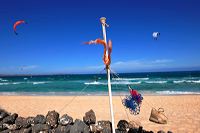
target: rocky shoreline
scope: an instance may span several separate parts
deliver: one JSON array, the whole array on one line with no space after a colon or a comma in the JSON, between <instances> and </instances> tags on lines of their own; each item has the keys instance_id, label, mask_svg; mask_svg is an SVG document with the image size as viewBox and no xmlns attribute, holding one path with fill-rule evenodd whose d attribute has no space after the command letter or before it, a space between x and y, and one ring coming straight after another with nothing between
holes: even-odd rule
<instances>
[{"instance_id":1,"label":"rocky shoreline","mask_svg":"<svg viewBox=\"0 0 200 133\"><path fill-rule=\"evenodd\" d=\"M16 113L12 114L3 109L0 109L0 132L3 133L112 133L111 123L112 122L103 120L99 121L96 121L95 111L91 110L85 113L85 116L83 116L83 120L77 119L74 121L72 117L66 114L60 117L59 113L55 111L49 111L46 116L40 114L35 117L28 117L26 118L18 116ZM144 130L142 126L139 124L133 121L128 122L125 120L120 120L117 125L117 129L115 129L116 133L153 133L153 131L148 131ZM158 133L165 133L162 131L158 131ZM168 131L168 133L173 133L170 131Z\"/></svg>"}]
</instances>

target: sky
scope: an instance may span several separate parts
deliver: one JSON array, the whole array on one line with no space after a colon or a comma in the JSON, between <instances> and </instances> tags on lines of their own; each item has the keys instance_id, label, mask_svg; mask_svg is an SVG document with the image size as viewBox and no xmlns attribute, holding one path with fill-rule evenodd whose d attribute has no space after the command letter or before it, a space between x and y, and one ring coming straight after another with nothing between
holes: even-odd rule
<instances>
[{"instance_id":1,"label":"sky","mask_svg":"<svg viewBox=\"0 0 200 133\"><path fill-rule=\"evenodd\" d=\"M111 69L117 72L142 72L161 71L200 70L200 1L196 0L118 0L114 1L104 0L99 1L93 0L53 0L49 1L45 0L41 1L37 0L1 0L0 9L0 74L46 74L91 73L98 73L102 71L104 67L102 59L103 53L103 47L99 45L83 45L84 42L98 38L102 38L102 28L99 19L103 16L107 18L108 29L107 27L107 38L112 40L113 45ZM18 36L13 33L13 24L18 20L24 20L28 23L17 26ZM152 35L153 32L160 32L159 40L153 40Z\"/></svg>"}]
</instances>

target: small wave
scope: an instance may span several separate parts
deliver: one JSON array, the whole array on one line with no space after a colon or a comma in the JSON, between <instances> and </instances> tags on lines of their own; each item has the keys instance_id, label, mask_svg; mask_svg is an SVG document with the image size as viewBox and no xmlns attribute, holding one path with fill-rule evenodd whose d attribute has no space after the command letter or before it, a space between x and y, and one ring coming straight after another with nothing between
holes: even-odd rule
<instances>
[{"instance_id":1,"label":"small wave","mask_svg":"<svg viewBox=\"0 0 200 133\"><path fill-rule=\"evenodd\" d=\"M93 82L87 82L83 84L88 85L103 85L107 83L103 83L95 81Z\"/></svg>"},{"instance_id":2,"label":"small wave","mask_svg":"<svg viewBox=\"0 0 200 133\"><path fill-rule=\"evenodd\" d=\"M0 81L4 82L9 81L1 78L0 78Z\"/></svg>"},{"instance_id":3,"label":"small wave","mask_svg":"<svg viewBox=\"0 0 200 133\"><path fill-rule=\"evenodd\" d=\"M45 84L49 82L32 82L34 86L35 85L40 84Z\"/></svg>"},{"instance_id":4,"label":"small wave","mask_svg":"<svg viewBox=\"0 0 200 133\"><path fill-rule=\"evenodd\" d=\"M185 81L188 83L200 83L200 80L187 80L189 81Z\"/></svg>"},{"instance_id":5,"label":"small wave","mask_svg":"<svg viewBox=\"0 0 200 133\"><path fill-rule=\"evenodd\" d=\"M0 83L0 85L8 85L10 83Z\"/></svg>"},{"instance_id":6,"label":"small wave","mask_svg":"<svg viewBox=\"0 0 200 133\"><path fill-rule=\"evenodd\" d=\"M24 80L27 80L29 78L24 78Z\"/></svg>"},{"instance_id":7,"label":"small wave","mask_svg":"<svg viewBox=\"0 0 200 133\"><path fill-rule=\"evenodd\" d=\"M200 92L196 92L182 91L156 91L156 93L160 94L164 94L168 95L172 94L170 95L183 94L200 94Z\"/></svg>"},{"instance_id":8,"label":"small wave","mask_svg":"<svg viewBox=\"0 0 200 133\"><path fill-rule=\"evenodd\" d=\"M173 81L173 83L177 83L176 84L185 82L187 80L175 80L177 81Z\"/></svg>"},{"instance_id":9,"label":"small wave","mask_svg":"<svg viewBox=\"0 0 200 133\"><path fill-rule=\"evenodd\" d=\"M149 78L112 78L112 80L117 80L118 81L123 80L127 81L140 80L149 80Z\"/></svg>"},{"instance_id":10,"label":"small wave","mask_svg":"<svg viewBox=\"0 0 200 133\"><path fill-rule=\"evenodd\" d=\"M111 82L112 85L127 85L130 84L128 85L133 84L140 84L141 82L142 81L134 82L124 81L122 82ZM107 85L107 83L103 82L99 82L95 81L93 82L89 82L83 83L86 85Z\"/></svg>"},{"instance_id":11,"label":"small wave","mask_svg":"<svg viewBox=\"0 0 200 133\"><path fill-rule=\"evenodd\" d=\"M168 82L166 81L145 81L145 83L156 84L163 84Z\"/></svg>"},{"instance_id":12,"label":"small wave","mask_svg":"<svg viewBox=\"0 0 200 133\"><path fill-rule=\"evenodd\" d=\"M12 85L21 84L21 82L15 82L11 83L0 83L0 85Z\"/></svg>"}]
</instances>

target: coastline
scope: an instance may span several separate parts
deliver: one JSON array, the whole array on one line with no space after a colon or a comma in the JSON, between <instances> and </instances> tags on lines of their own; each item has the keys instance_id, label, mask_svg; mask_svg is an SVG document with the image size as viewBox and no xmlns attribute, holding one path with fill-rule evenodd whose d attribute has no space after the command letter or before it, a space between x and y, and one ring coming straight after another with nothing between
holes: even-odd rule
<instances>
[{"instance_id":1,"label":"coastline","mask_svg":"<svg viewBox=\"0 0 200 133\"><path fill-rule=\"evenodd\" d=\"M169 130L175 132L200 132L200 126L199 128L200 118L200 95L152 95L143 95L144 99L141 106L141 111L139 115L131 115L128 110L125 109L121 102L121 98L125 98L118 96L113 96L113 102L115 118L115 125L121 119L129 120L127 119L133 120L138 122L147 130L151 130L155 131L162 130L167 131ZM55 110L62 115L67 113L74 118L82 119L82 117L85 113L91 109L93 109L95 113L98 120L110 120L109 107L109 100L108 96L0 96L0 107L3 108L12 113L17 113L21 116L25 117L30 116L36 116L37 114L41 114L46 115L49 110ZM165 115L169 118L168 124L162 125L151 122L148 120L150 115L151 109L152 107L159 108L161 107L165 109Z\"/></svg>"}]
</instances>

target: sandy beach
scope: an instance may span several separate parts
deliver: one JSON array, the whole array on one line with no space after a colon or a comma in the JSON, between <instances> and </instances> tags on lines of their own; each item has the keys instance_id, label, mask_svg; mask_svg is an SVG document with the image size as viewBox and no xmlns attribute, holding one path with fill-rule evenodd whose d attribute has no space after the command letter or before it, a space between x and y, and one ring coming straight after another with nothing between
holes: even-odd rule
<instances>
[{"instance_id":1,"label":"sandy beach","mask_svg":"<svg viewBox=\"0 0 200 133\"><path fill-rule=\"evenodd\" d=\"M130 114L128 110L125 111L125 109L121 103L121 99L120 96L114 96L113 99L115 119L115 127L120 119L133 120L139 123L147 130L151 130L156 131L161 130L168 131L168 130L179 133L194 133L200 132L200 95L182 95L180 96L145 96L141 107L141 111L139 115L135 116ZM61 114L65 114L66 113L70 115L75 119L76 118L82 119L85 113L91 109L94 110L98 120L110 120L109 105L109 100L107 96L79 96L74 98L73 96L0 96L0 106L8 111L13 113L15 112L24 117L31 116L36 116L37 114L41 114L46 115L49 110L55 110ZM150 112L152 107L158 108L161 107L165 109L165 113L168 118L168 124L163 125L154 123L149 121Z\"/></svg>"}]
</instances>

